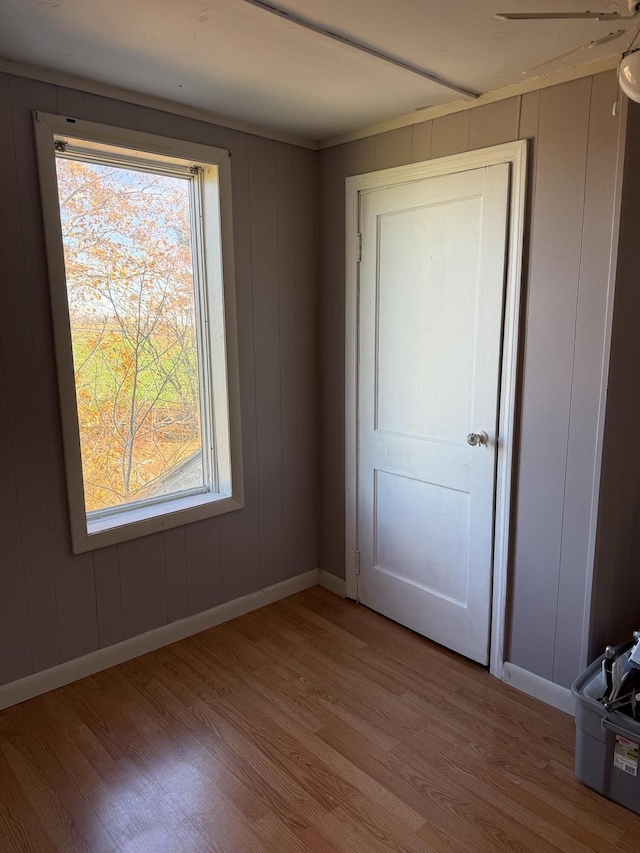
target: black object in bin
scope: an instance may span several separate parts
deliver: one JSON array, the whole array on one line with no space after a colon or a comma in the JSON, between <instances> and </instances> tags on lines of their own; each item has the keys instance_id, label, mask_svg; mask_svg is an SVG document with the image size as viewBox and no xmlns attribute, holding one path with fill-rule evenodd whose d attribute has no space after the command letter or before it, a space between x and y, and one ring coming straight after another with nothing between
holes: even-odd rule
<instances>
[{"instance_id":1,"label":"black object in bin","mask_svg":"<svg viewBox=\"0 0 640 853\"><path fill-rule=\"evenodd\" d=\"M571 686L575 700L576 746L575 757L575 772L579 780L591 788L635 812L640 814L640 772L638 767L640 747L640 722L619 711L607 711L599 700L605 692L606 687L602 667L603 655L588 667Z\"/></svg>"}]
</instances>

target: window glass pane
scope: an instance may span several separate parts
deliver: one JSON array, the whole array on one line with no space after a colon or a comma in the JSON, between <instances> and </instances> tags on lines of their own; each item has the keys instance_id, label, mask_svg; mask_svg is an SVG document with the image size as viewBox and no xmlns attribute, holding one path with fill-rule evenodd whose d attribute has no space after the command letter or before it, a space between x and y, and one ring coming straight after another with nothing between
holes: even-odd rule
<instances>
[{"instance_id":1,"label":"window glass pane","mask_svg":"<svg viewBox=\"0 0 640 853\"><path fill-rule=\"evenodd\" d=\"M56 160L72 338L86 508L89 513L206 486L202 458L199 375L190 209L190 179L58 156Z\"/></svg>"}]
</instances>

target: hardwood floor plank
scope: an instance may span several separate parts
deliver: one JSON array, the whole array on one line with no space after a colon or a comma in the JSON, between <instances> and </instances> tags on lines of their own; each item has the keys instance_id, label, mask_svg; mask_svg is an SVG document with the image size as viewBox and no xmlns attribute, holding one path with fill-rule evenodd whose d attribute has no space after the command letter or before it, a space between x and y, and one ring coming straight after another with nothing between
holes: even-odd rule
<instances>
[{"instance_id":1,"label":"hardwood floor plank","mask_svg":"<svg viewBox=\"0 0 640 853\"><path fill-rule=\"evenodd\" d=\"M76 744L66 721L57 716L47 695L25 705L19 733L14 742L16 747L42 774L42 779L64 804L68 812L72 815L80 833L86 837L90 850L117 851L118 847L115 837L101 818L101 807L109 793L91 764ZM43 739L40 724L43 712L47 714L47 737Z\"/></svg>"},{"instance_id":2,"label":"hardwood floor plank","mask_svg":"<svg viewBox=\"0 0 640 853\"><path fill-rule=\"evenodd\" d=\"M112 685L101 683L103 695L117 715L135 716L136 726L144 736L145 747L142 755L136 756L137 762L183 813L185 820L192 824L207 841L208 849L225 851L234 849L258 852L263 849L250 829L250 819L259 818L264 810L255 808L255 802L247 809L247 793L239 790L227 773L222 786L215 773L208 772L210 761L199 761L199 751L193 748L192 739L184 744L183 733L158 724L158 717L147 710L143 701L122 684L122 678L114 675L112 670L99 675L112 679Z\"/></svg>"},{"instance_id":3,"label":"hardwood floor plank","mask_svg":"<svg viewBox=\"0 0 640 853\"><path fill-rule=\"evenodd\" d=\"M76 817L68 811L67 803L60 799L56 790L46 778L39 765L32 760L28 752L19 745L11 741L5 741L2 745L2 754L8 763L19 786L24 793L28 792L29 800L41 817L49 837L57 849L85 851L90 852L89 840L79 829Z\"/></svg>"},{"instance_id":4,"label":"hardwood floor plank","mask_svg":"<svg viewBox=\"0 0 640 853\"><path fill-rule=\"evenodd\" d=\"M273 665L259 673L276 686L278 690L292 702L305 708L322 720L323 725L337 726L344 724L355 727L364 738L373 745L375 751L387 751L397 743L398 739L386 735L355 714L301 676L294 668L288 669L281 665Z\"/></svg>"},{"instance_id":5,"label":"hardwood floor plank","mask_svg":"<svg viewBox=\"0 0 640 853\"><path fill-rule=\"evenodd\" d=\"M112 853L209 853L361 853L628 853L638 845L640 817L579 784L573 773L574 720L492 678L481 668L374 613L317 587L0 713L0 852L5 853Z\"/></svg>"},{"instance_id":6,"label":"hardwood floor plank","mask_svg":"<svg viewBox=\"0 0 640 853\"><path fill-rule=\"evenodd\" d=\"M365 755L352 753L352 760L362 769L374 777L380 784L422 815L431 831L436 831L443 837L455 837L458 849L471 853L490 842L494 845L495 850L530 849L525 843L529 834L513 819L498 812L497 817L471 785L471 790L467 790L452 773L444 772L439 764L435 771L425 762L419 762L419 766L406 759L405 752L411 754L411 744L397 748L375 760ZM322 736L333 742L333 732L321 732ZM396 753L399 749L403 750L401 760ZM558 849L549 844L549 851Z\"/></svg>"},{"instance_id":7,"label":"hardwood floor plank","mask_svg":"<svg viewBox=\"0 0 640 853\"><path fill-rule=\"evenodd\" d=\"M443 697L439 700L443 714L438 715L437 721L431 718L432 702L423 696L408 692L403 697L406 702L416 709L423 708L423 725L415 734L416 740L432 737L435 728L441 738L446 731L453 737L458 737L462 733L478 751L488 755L493 751L503 748L509 751L512 756L527 765L546 766L550 755L554 755L556 760L573 770L573 739L572 734L562 742L549 736L544 725L531 726L527 732L523 732L517 723L501 720L497 721L488 715L478 715L461 712L459 696Z\"/></svg>"},{"instance_id":8,"label":"hardwood floor plank","mask_svg":"<svg viewBox=\"0 0 640 853\"><path fill-rule=\"evenodd\" d=\"M424 853L425 847L417 834L408 831L407 827L399 820L380 815L374 804L362 799L351 807L340 806L324 819L320 826L321 831L329 836L333 843L342 851L356 851L366 853L370 851L380 851L386 853ZM443 845L426 825L425 831L436 846L431 845L427 848L434 853L452 849Z\"/></svg>"},{"instance_id":9,"label":"hardwood floor plank","mask_svg":"<svg viewBox=\"0 0 640 853\"><path fill-rule=\"evenodd\" d=\"M18 782L3 754L0 751L0 839L2 843L2 848L9 851L36 850L42 853L48 853L56 850L53 842L47 834L35 809L35 805L29 793L18 788Z\"/></svg>"},{"instance_id":10,"label":"hardwood floor plank","mask_svg":"<svg viewBox=\"0 0 640 853\"><path fill-rule=\"evenodd\" d=\"M180 838L181 849L227 850L214 839L210 830L210 815L226 803L214 786L202 778L196 779L189 764L175 760L170 745L166 741L162 727L146 714L142 703L134 707L135 723L126 705L126 685L120 675L118 690L109 689L108 679L113 678L113 673L108 671L95 676L95 689L103 708L103 730L109 730L120 721L127 726L126 748L119 757L102 763L99 772L101 790L93 803L94 813L99 816L106 810L109 815L109 828L117 840L111 849L115 851L131 848L137 850L170 849L163 839ZM220 822L219 837L232 837L226 826L233 816L228 803L225 811L226 823ZM234 838L247 822L238 819L232 828ZM207 802L204 810L201 802L204 798ZM136 740L130 735L135 728ZM77 705L81 714L84 706ZM89 849L103 849L91 845Z\"/></svg>"},{"instance_id":11,"label":"hardwood floor plank","mask_svg":"<svg viewBox=\"0 0 640 853\"><path fill-rule=\"evenodd\" d=\"M258 644L263 648L269 648L282 667L309 679L309 684L315 684L317 690L333 696L336 704L346 706L393 737L416 728L420 723L420 718L388 691L364 677L353 668L348 667L346 663L338 664L324 651L302 637L300 633L276 617L269 617L269 639L258 639Z\"/></svg>"},{"instance_id":12,"label":"hardwood floor plank","mask_svg":"<svg viewBox=\"0 0 640 853\"><path fill-rule=\"evenodd\" d=\"M456 849L468 850L462 843L465 833L458 825L459 817L453 820L447 809L443 807L442 795L438 787L431 786L431 792L426 792L419 786L395 774L384 762L384 756L376 759L351 747L348 753L352 762L377 782L382 788L391 793L405 804L421 815L423 823L418 828L434 845L445 843L445 849L449 849L445 841L452 836L452 830L455 825ZM319 734L336 748L343 747L342 743L331 730L325 730ZM454 805L459 805L459 797L452 800Z\"/></svg>"},{"instance_id":13,"label":"hardwood floor plank","mask_svg":"<svg viewBox=\"0 0 640 853\"><path fill-rule=\"evenodd\" d=\"M280 761L272 761L244 731L246 724L236 726L236 714L215 699L215 688L210 684L201 683L185 666L176 666L174 661L164 661L164 680L178 699L189 701L190 721L199 736L205 735L209 748L231 769L260 797L264 797L274 810L287 818L292 825L310 826L324 814L324 809L287 770ZM153 655L160 657L160 652Z\"/></svg>"},{"instance_id":14,"label":"hardwood floor plank","mask_svg":"<svg viewBox=\"0 0 640 853\"><path fill-rule=\"evenodd\" d=\"M371 794L377 799L379 807L394 813L402 813L405 820L417 828L423 821L368 777L362 774L339 753L328 747L326 743L301 728L297 728L295 722L287 715L274 716L273 712L263 708L262 697L253 695L251 690L239 681L228 688L224 698L224 703L237 723L259 748L275 762L279 761L309 794L329 811L339 803L358 798L360 793ZM181 644L179 651L184 664L195 667L204 685L208 684L213 670L191 656ZM215 678L222 667L219 663L213 674ZM224 710L218 706L219 713L224 714Z\"/></svg>"},{"instance_id":15,"label":"hardwood floor plank","mask_svg":"<svg viewBox=\"0 0 640 853\"><path fill-rule=\"evenodd\" d=\"M366 648L366 643L347 631L315 613L301 603L297 596L292 596L279 602L286 609L301 616L309 625L321 629L323 633L328 633L335 642L338 648L351 649L359 649Z\"/></svg>"},{"instance_id":16,"label":"hardwood floor plank","mask_svg":"<svg viewBox=\"0 0 640 853\"><path fill-rule=\"evenodd\" d=\"M184 716L184 706L156 679L144 679L144 700L149 702L175 732L171 737L185 759L197 764L204 772L212 777L215 782L246 816L252 822L257 821L274 810L279 813L286 810L286 801L278 796L241 756L228 749L208 727L199 725L195 720L195 716ZM295 823L299 820L292 817L290 822ZM131 662L130 667L139 662Z\"/></svg>"},{"instance_id":17,"label":"hardwood floor plank","mask_svg":"<svg viewBox=\"0 0 640 853\"><path fill-rule=\"evenodd\" d=\"M314 827L296 832L292 831L277 815L270 813L255 824L254 830L270 853L298 853L302 850L312 850L316 853L336 853L337 848L332 844Z\"/></svg>"},{"instance_id":18,"label":"hardwood floor plank","mask_svg":"<svg viewBox=\"0 0 640 853\"><path fill-rule=\"evenodd\" d=\"M557 824L549 832L545 809L532 797L524 807L519 806L518 796L509 796L517 787L492 788L491 784L472 761L461 764L452 760L448 754L441 756L436 749L429 761L415 760L409 748L405 747L393 751L382 759L388 769L429 796L436 794L442 807L450 813L451 818L459 821L456 831L461 840L463 829L467 834L466 845L472 851L490 841L495 850L505 851L516 850L583 853L590 849L581 844L577 835L567 836ZM443 766L449 772L443 773Z\"/></svg>"}]
</instances>

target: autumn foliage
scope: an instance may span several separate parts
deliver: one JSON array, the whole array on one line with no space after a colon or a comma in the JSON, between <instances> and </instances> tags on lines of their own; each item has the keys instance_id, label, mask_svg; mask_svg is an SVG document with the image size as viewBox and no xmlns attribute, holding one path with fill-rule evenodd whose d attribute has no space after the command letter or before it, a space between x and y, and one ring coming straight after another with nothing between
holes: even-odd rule
<instances>
[{"instance_id":1,"label":"autumn foliage","mask_svg":"<svg viewBox=\"0 0 640 853\"><path fill-rule=\"evenodd\" d=\"M88 512L172 491L170 473L188 457L197 458L201 444L199 418L199 391L188 179L58 156L57 169L74 362L86 505Z\"/></svg>"}]
</instances>

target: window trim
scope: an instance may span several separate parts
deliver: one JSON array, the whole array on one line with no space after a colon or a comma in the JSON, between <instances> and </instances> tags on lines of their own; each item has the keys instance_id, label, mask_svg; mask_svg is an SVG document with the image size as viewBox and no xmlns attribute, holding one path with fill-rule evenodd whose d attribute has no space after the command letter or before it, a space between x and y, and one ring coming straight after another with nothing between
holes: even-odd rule
<instances>
[{"instance_id":1,"label":"window trim","mask_svg":"<svg viewBox=\"0 0 640 853\"><path fill-rule=\"evenodd\" d=\"M240 419L240 404L233 240L230 154L225 149L104 125L64 116L33 111L55 345L72 548L74 553L81 553L239 509L244 506ZM209 305L210 316L224 317L224 352L210 353L212 369L227 373L212 384L211 398L222 446L218 452L228 456L227 470L230 476L218 493L180 494L152 504L134 506L88 521L85 505L71 333L55 160L55 140L58 136L141 151L147 159L170 157L217 169L217 181L204 180L201 205L219 213L219 232L221 240L211 239L213 228L205 227L205 254L216 258L215 270L222 269L222 281L205 288L214 303ZM213 346L213 336L209 334L209 346Z\"/></svg>"}]
</instances>

